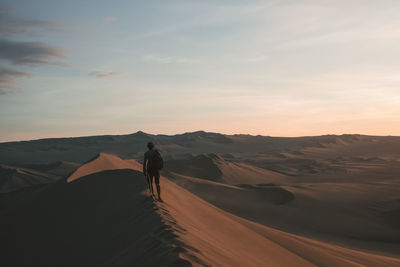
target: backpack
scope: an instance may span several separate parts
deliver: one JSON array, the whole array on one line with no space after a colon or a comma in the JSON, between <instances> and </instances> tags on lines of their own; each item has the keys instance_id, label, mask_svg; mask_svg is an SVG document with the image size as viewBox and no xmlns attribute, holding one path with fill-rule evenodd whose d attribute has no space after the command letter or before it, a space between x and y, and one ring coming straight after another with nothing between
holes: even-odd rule
<instances>
[{"instance_id":1,"label":"backpack","mask_svg":"<svg viewBox=\"0 0 400 267\"><path fill-rule=\"evenodd\" d=\"M157 170L161 170L163 168L164 164L163 158L162 157L160 153L158 152L160 151L156 151L155 155L153 156L151 165L153 169Z\"/></svg>"}]
</instances>

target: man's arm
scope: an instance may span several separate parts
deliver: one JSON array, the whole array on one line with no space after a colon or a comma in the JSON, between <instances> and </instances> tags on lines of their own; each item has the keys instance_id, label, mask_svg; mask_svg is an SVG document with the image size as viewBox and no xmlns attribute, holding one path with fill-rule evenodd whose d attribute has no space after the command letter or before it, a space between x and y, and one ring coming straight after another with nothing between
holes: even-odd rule
<instances>
[{"instance_id":1,"label":"man's arm","mask_svg":"<svg viewBox=\"0 0 400 267\"><path fill-rule=\"evenodd\" d=\"M144 155L144 160L142 166L143 164L143 174L146 175L147 175L146 168L146 164L147 164L146 160L147 162L146 152Z\"/></svg>"}]
</instances>

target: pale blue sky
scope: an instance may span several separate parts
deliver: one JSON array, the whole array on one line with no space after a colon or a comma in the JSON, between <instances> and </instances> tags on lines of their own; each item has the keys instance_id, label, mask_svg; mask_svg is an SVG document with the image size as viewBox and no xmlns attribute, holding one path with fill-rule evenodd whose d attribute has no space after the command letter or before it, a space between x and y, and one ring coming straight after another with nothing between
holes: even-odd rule
<instances>
[{"instance_id":1,"label":"pale blue sky","mask_svg":"<svg viewBox=\"0 0 400 267\"><path fill-rule=\"evenodd\" d=\"M243 133L284 136L354 133L400 136L400 1L203 1L38 1L0 1L0 49L0 141L53 137L129 133L141 130L145 132L171 134L200 130L228 133Z\"/></svg>"}]
</instances>

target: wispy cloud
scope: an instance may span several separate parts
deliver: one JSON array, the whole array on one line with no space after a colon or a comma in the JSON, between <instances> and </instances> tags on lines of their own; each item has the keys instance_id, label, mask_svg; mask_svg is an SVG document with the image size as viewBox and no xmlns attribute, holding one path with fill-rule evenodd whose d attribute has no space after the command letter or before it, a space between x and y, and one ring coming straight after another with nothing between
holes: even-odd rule
<instances>
[{"instance_id":1,"label":"wispy cloud","mask_svg":"<svg viewBox=\"0 0 400 267\"><path fill-rule=\"evenodd\" d=\"M51 21L36 19L29 19L15 18L9 15L12 8L0 4L0 36L11 36L17 34L22 34L26 33L30 34L34 32L49 31L56 31L60 29L60 23L56 21Z\"/></svg>"},{"instance_id":2,"label":"wispy cloud","mask_svg":"<svg viewBox=\"0 0 400 267\"><path fill-rule=\"evenodd\" d=\"M0 62L1 64L0 69L0 95L17 91L19 88L15 85L15 80L21 77L28 77L32 75L32 73L13 68L9 64L16 65L36 66L47 65L61 65L66 66L67 64L56 59L65 57L65 53L64 49L54 47L44 42L32 41L11 40L14 35L23 34L25 37L37 31L44 31L55 30L59 28L59 26L56 22L50 21L25 19L15 18L9 15L11 9L4 6L5 5L0 5L0 37Z\"/></svg>"},{"instance_id":3,"label":"wispy cloud","mask_svg":"<svg viewBox=\"0 0 400 267\"><path fill-rule=\"evenodd\" d=\"M9 19L2 17L0 20L0 35L5 36L10 36L15 34L30 33L34 31L51 31L58 30L60 27L59 23L53 21L35 20L13 19Z\"/></svg>"},{"instance_id":4,"label":"wispy cloud","mask_svg":"<svg viewBox=\"0 0 400 267\"><path fill-rule=\"evenodd\" d=\"M109 78L109 77L121 75L123 73L111 71L112 72L105 72L93 71L95 72L90 72L89 75L96 76L98 78Z\"/></svg>"},{"instance_id":5,"label":"wispy cloud","mask_svg":"<svg viewBox=\"0 0 400 267\"><path fill-rule=\"evenodd\" d=\"M12 68L6 67L1 67L0 65L0 95L6 94L15 91L19 89L15 84L14 79L21 77L30 77L31 73Z\"/></svg>"},{"instance_id":6,"label":"wispy cloud","mask_svg":"<svg viewBox=\"0 0 400 267\"><path fill-rule=\"evenodd\" d=\"M51 61L55 58L64 57L65 53L63 49L53 47L45 43L39 42L27 42L13 41L2 39L0 39L0 60L5 60L9 62L14 64L37 65L56 64L61 65L65 65L65 63L55 61Z\"/></svg>"}]
</instances>

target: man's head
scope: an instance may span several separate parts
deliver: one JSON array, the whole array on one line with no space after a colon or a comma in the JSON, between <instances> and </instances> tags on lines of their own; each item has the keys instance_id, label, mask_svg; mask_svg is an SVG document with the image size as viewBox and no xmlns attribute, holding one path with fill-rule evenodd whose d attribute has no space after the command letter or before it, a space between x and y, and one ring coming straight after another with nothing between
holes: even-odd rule
<instances>
[{"instance_id":1,"label":"man's head","mask_svg":"<svg viewBox=\"0 0 400 267\"><path fill-rule=\"evenodd\" d=\"M153 149L154 148L154 144L152 142L148 142L147 145L148 149Z\"/></svg>"}]
</instances>

